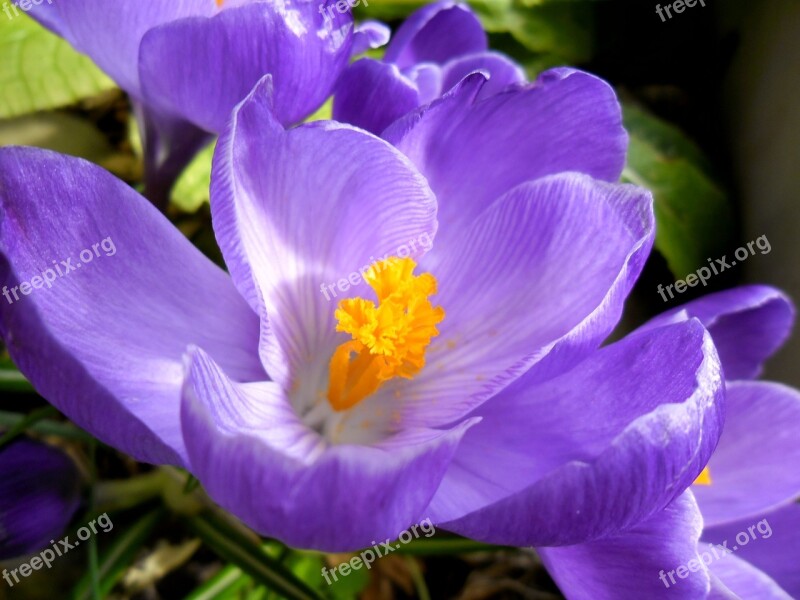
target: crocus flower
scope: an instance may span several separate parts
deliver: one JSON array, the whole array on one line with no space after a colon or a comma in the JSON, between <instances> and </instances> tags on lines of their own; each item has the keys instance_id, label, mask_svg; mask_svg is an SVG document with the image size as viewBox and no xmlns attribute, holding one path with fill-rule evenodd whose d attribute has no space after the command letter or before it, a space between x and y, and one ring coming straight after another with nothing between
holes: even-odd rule
<instances>
[{"instance_id":1,"label":"crocus flower","mask_svg":"<svg viewBox=\"0 0 800 600\"><path fill-rule=\"evenodd\" d=\"M210 201L216 235L231 277L198 253L165 219L130 189L94 165L39 150L0 149L2 285L17 286L55 258L71 256L111 235L118 251L12 303L0 302L0 326L13 358L38 391L83 428L142 461L178 464L191 470L214 499L259 532L300 547L350 551L390 537L425 518L475 537L505 543L576 543L634 524L661 509L698 476L715 445L721 425L722 384L716 352L706 331L695 321L673 324L595 351L614 327L653 242L652 199L645 190L618 183L627 144L618 102L607 83L579 71L555 70L528 86L476 100L486 77L477 73L397 129L393 144L346 124L321 121L285 130L272 111L269 76L241 103L216 148ZM523 422L525 430L508 436L512 424Z\"/></svg>"},{"instance_id":2,"label":"crocus flower","mask_svg":"<svg viewBox=\"0 0 800 600\"><path fill-rule=\"evenodd\" d=\"M377 134L401 116L439 97L472 72L481 71L491 76L480 92L483 97L496 93L511 84L525 82L525 72L508 57L500 53L488 50L487 36L480 22L466 4L447 0L441 0L418 9L400 27L388 46L382 61L363 57L345 71L337 85L332 114L336 120L353 124Z\"/></svg>"},{"instance_id":3,"label":"crocus flower","mask_svg":"<svg viewBox=\"0 0 800 600\"><path fill-rule=\"evenodd\" d=\"M136 106L145 145L147 195L163 200L173 182L196 151L210 139L206 132L221 133L234 107L267 72L273 75L276 117L286 125L298 122L314 111L328 97L339 74L347 66L352 44L352 16L335 11L334 17L322 17L318 0L191 0L175 1L153 0L69 0L36 7L32 15L90 57L128 93Z\"/></svg>"},{"instance_id":4,"label":"crocus flower","mask_svg":"<svg viewBox=\"0 0 800 600\"><path fill-rule=\"evenodd\" d=\"M539 549L547 567L569 600L605 598L749 598L785 600L800 596L800 506L800 471L796 468L800 460L800 392L780 384L753 380L760 374L763 362L782 345L789 333L795 312L789 300L777 290L762 286L747 286L703 297L657 317L642 328L642 332L688 319L698 319L707 327L719 351L727 381L727 406L725 427L718 446L703 473L685 493L666 509L629 531L583 545Z\"/></svg>"},{"instance_id":5,"label":"crocus flower","mask_svg":"<svg viewBox=\"0 0 800 600\"><path fill-rule=\"evenodd\" d=\"M75 464L61 451L49 445L22 438L14 441L0 450L0 560L26 555L47 546L65 530L81 503L81 479Z\"/></svg>"}]
</instances>

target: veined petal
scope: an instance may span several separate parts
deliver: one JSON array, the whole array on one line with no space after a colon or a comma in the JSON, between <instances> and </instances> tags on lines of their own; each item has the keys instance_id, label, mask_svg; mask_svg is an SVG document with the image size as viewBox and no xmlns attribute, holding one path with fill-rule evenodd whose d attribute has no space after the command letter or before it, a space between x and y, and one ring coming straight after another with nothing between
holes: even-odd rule
<instances>
[{"instance_id":1,"label":"veined petal","mask_svg":"<svg viewBox=\"0 0 800 600\"><path fill-rule=\"evenodd\" d=\"M456 85L466 76L477 71L482 71L488 75L488 81L482 87L476 99L478 101L500 92L512 84L523 84L526 80L526 74L520 66L508 57L498 52L488 51L459 57L447 63L443 69L442 91L447 91Z\"/></svg>"},{"instance_id":2,"label":"veined petal","mask_svg":"<svg viewBox=\"0 0 800 600\"><path fill-rule=\"evenodd\" d=\"M794 308L790 299L779 290L767 286L749 285L707 295L659 315L644 325L642 329L661 326L665 323L692 318L698 318L710 332L719 351L727 380L756 378L761 373L764 361L780 348L788 337L794 322Z\"/></svg>"},{"instance_id":3,"label":"veined petal","mask_svg":"<svg viewBox=\"0 0 800 600\"><path fill-rule=\"evenodd\" d=\"M797 440L800 429L800 391L776 383L740 381L727 384L728 407L725 428L716 451L709 461L711 485L695 485L693 490L701 507L707 527L756 516L800 498L800 445Z\"/></svg>"},{"instance_id":4,"label":"veined petal","mask_svg":"<svg viewBox=\"0 0 800 600\"><path fill-rule=\"evenodd\" d=\"M469 420L449 430L410 429L372 446L327 445L316 432L302 425L279 386L274 383L237 384L231 381L205 353L196 349L188 359L182 417L192 469L212 498L261 534L279 538L291 546L332 551L352 551L392 537L428 516L423 513L439 484L461 437L476 420Z\"/></svg>"},{"instance_id":5,"label":"veined petal","mask_svg":"<svg viewBox=\"0 0 800 600\"><path fill-rule=\"evenodd\" d=\"M800 504L792 503L780 509L738 521L715 527L707 527L703 534L703 540L712 544L721 544L727 540L729 548L737 547L735 555L730 555L726 558L736 557L740 561L732 561L735 565L729 565L731 571L740 562L746 561L755 569L759 569L784 591L794 597L800 597L800 571L797 567L800 561ZM735 587L728 579L723 571L718 574L723 582ZM749 541L745 544L741 544L742 537L735 539L740 534L746 535ZM755 595L743 595L743 597L762 597Z\"/></svg>"},{"instance_id":6,"label":"veined petal","mask_svg":"<svg viewBox=\"0 0 800 600\"><path fill-rule=\"evenodd\" d=\"M484 209L502 195L523 182L566 171L580 172L605 181L618 181L624 163L628 137L622 125L621 111L613 89L603 80L583 72L567 69L556 69L544 72L534 83L494 95L478 102L486 77L474 73L442 98L396 121L381 135L408 156L427 178L439 202L440 235L434 255L460 238Z\"/></svg>"},{"instance_id":7,"label":"veined petal","mask_svg":"<svg viewBox=\"0 0 800 600\"><path fill-rule=\"evenodd\" d=\"M199 344L220 361L238 381L265 377L257 356L258 320L231 284L229 277L196 249L152 205L126 185L92 163L46 151L21 148L0 149L0 275L7 297L0 298L0 331L14 361L42 396L82 427L101 440L145 462L183 464L185 455L179 420L180 387L182 380L181 356L189 343ZM25 296L20 283L40 284ZM50 277L50 288L41 282Z\"/></svg>"},{"instance_id":8,"label":"veined petal","mask_svg":"<svg viewBox=\"0 0 800 600\"><path fill-rule=\"evenodd\" d=\"M709 600L740 600L747 599L770 600L793 600L794 597L790 595L765 573L732 553L712 562L710 566L712 587L709 596Z\"/></svg>"},{"instance_id":9,"label":"veined petal","mask_svg":"<svg viewBox=\"0 0 800 600\"><path fill-rule=\"evenodd\" d=\"M335 120L351 124L376 134L380 133L394 121L416 108L419 104L419 95L417 87L410 79L403 75L395 65L366 58L353 63L342 75L337 85L337 90L334 97L333 116Z\"/></svg>"},{"instance_id":10,"label":"veined petal","mask_svg":"<svg viewBox=\"0 0 800 600\"><path fill-rule=\"evenodd\" d=\"M403 69L422 62L429 62L441 64L462 55L486 50L488 43L486 34L479 20L466 4L444 0L420 8L407 18L394 35L385 53L384 60L397 64L399 68Z\"/></svg>"},{"instance_id":11,"label":"veined petal","mask_svg":"<svg viewBox=\"0 0 800 600\"><path fill-rule=\"evenodd\" d=\"M271 74L274 82L274 110L277 119L286 126L300 121L321 105L331 92L334 83L347 64L352 44L352 17L336 13L336 19L324 18L318 11L319 3L311 1L257 2L224 10L213 16L176 20L151 29L143 36L139 58L139 66L143 92L147 100L165 111L180 115L208 131L221 132L228 122L231 112L265 74Z\"/></svg>"},{"instance_id":12,"label":"veined petal","mask_svg":"<svg viewBox=\"0 0 800 600\"><path fill-rule=\"evenodd\" d=\"M702 528L702 516L691 494L688 490L663 510L629 531L581 545L537 549L547 569L565 596L571 600L625 600L691 598L704 598L710 586L709 574L701 562L697 544ZM691 564L692 568L684 578L677 578L668 571Z\"/></svg>"},{"instance_id":13,"label":"veined petal","mask_svg":"<svg viewBox=\"0 0 800 600\"><path fill-rule=\"evenodd\" d=\"M441 264L429 268L426 257L421 264L422 270L430 270L440 283L436 301L447 315L427 352L426 367L416 378L406 384L407 394L416 398L404 407L405 423L431 426L453 422L532 368L540 381L568 369L599 345L617 323L625 299L644 263L653 239L652 201L648 192L637 187L596 181L583 174L561 174L518 186L480 215L460 242L440 252Z\"/></svg>"},{"instance_id":14,"label":"veined petal","mask_svg":"<svg viewBox=\"0 0 800 600\"><path fill-rule=\"evenodd\" d=\"M0 560L26 555L47 546L51 539L60 537L79 507L81 500L81 477L75 465L61 450L22 437L0 450Z\"/></svg>"},{"instance_id":15,"label":"veined petal","mask_svg":"<svg viewBox=\"0 0 800 600\"><path fill-rule=\"evenodd\" d=\"M436 230L436 201L425 180L402 154L380 139L354 128L333 122L316 122L286 131L275 121L270 108L268 75L236 111L229 129L217 144L212 175L211 204L217 238L237 287L262 317L262 357L271 377L289 388L289 373L324 356L324 369L338 344L333 313L341 296L362 295L367 288L365 283L347 283L373 261L398 254L398 249L421 236L431 242ZM427 249L418 246L409 253L419 258Z\"/></svg>"},{"instance_id":16,"label":"veined petal","mask_svg":"<svg viewBox=\"0 0 800 600\"><path fill-rule=\"evenodd\" d=\"M709 335L696 320L626 337L600 350L563 375L540 385L530 384L524 376L472 414L484 419L465 436L451 467L430 508L433 518L446 528L473 538L502 544L547 546L574 544L595 540L635 526L664 508L694 481L713 451L722 429L724 389L717 355Z\"/></svg>"},{"instance_id":17,"label":"veined petal","mask_svg":"<svg viewBox=\"0 0 800 600\"><path fill-rule=\"evenodd\" d=\"M351 56L357 56L370 49L375 49L383 46L388 42L391 37L391 30L388 26L381 22L373 20L367 20L360 23L356 26L353 36L353 44L351 52Z\"/></svg>"}]
</instances>

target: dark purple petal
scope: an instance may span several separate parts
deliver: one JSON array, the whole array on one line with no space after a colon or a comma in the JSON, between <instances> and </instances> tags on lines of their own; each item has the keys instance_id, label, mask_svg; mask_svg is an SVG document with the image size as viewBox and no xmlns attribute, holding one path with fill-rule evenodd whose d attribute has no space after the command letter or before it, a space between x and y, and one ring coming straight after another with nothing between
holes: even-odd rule
<instances>
[{"instance_id":1,"label":"dark purple petal","mask_svg":"<svg viewBox=\"0 0 800 600\"><path fill-rule=\"evenodd\" d=\"M503 54L496 52L483 52L476 54L471 54L457 58L447 63L443 69L442 91L447 91L456 85L465 77L473 72L480 71L484 72L489 78L487 82L482 88L476 99L478 101L501 92L511 84L522 84L527 80L524 70L515 62Z\"/></svg>"},{"instance_id":2,"label":"dark purple petal","mask_svg":"<svg viewBox=\"0 0 800 600\"><path fill-rule=\"evenodd\" d=\"M39 393L79 425L103 441L145 462L183 464L185 454L179 420L182 356L188 344L201 345L239 381L265 377L257 356L258 320L238 294L227 275L192 246L168 220L128 186L93 164L45 151L20 148L0 149L0 254L0 278L8 297L0 297L0 329L11 356ZM47 272L52 288L41 286L14 300L13 288Z\"/></svg>"},{"instance_id":3,"label":"dark purple petal","mask_svg":"<svg viewBox=\"0 0 800 600\"><path fill-rule=\"evenodd\" d=\"M466 4L444 0L423 7L416 11L401 25L388 46L384 57L385 61L395 63L402 69L424 62L443 64L449 60L466 54L484 51L488 45L487 37L480 22Z\"/></svg>"},{"instance_id":4,"label":"dark purple petal","mask_svg":"<svg viewBox=\"0 0 800 600\"><path fill-rule=\"evenodd\" d=\"M788 339L794 320L794 308L790 299L779 290L766 286L750 285L707 295L661 314L646 324L644 328L659 326L665 323L693 317L699 319L710 332L719 351L727 380L756 378L761 372L763 363Z\"/></svg>"},{"instance_id":5,"label":"dark purple petal","mask_svg":"<svg viewBox=\"0 0 800 600\"><path fill-rule=\"evenodd\" d=\"M735 555L731 554L720 558L710 563L711 579L712 586L708 596L708 600L793 600L793 598L765 573ZM705 552L714 553L709 547Z\"/></svg>"},{"instance_id":6,"label":"dark purple petal","mask_svg":"<svg viewBox=\"0 0 800 600\"><path fill-rule=\"evenodd\" d=\"M566 171L577 171L605 181L618 181L624 162L628 137L622 126L621 111L613 90L607 83L586 73L567 69L558 69L544 72L533 84L503 92L476 103L486 79L482 74L471 75L441 99L395 122L382 135L408 156L427 178L438 200L440 231L434 254L449 246L460 237L482 211L503 194L523 182Z\"/></svg>"},{"instance_id":7,"label":"dark purple petal","mask_svg":"<svg viewBox=\"0 0 800 600\"><path fill-rule=\"evenodd\" d=\"M800 450L798 435L800 431L800 391L775 383L743 382L728 383L728 406L725 428L716 451L708 463L712 485L695 485L693 490L701 507L707 525L711 526L755 516L800 498Z\"/></svg>"},{"instance_id":8,"label":"dark purple petal","mask_svg":"<svg viewBox=\"0 0 800 600\"><path fill-rule=\"evenodd\" d=\"M571 600L626 600L692 598L704 598L709 586L709 574L700 559L697 543L702 529L702 518L691 493L685 492L665 509L627 532L580 545L537 549L547 569L565 596ZM684 579L668 572L681 565L688 566ZM689 563L694 570L688 572Z\"/></svg>"},{"instance_id":9,"label":"dark purple petal","mask_svg":"<svg viewBox=\"0 0 800 600\"><path fill-rule=\"evenodd\" d=\"M800 597L800 544L800 504L793 503L778 510L721 526L706 528L703 534L703 540L717 545L728 539L728 547L737 546L736 557L761 570L793 597ZM741 544L742 536L737 541L736 536L743 532L746 534L749 540L746 544ZM720 575L727 585L727 579ZM749 529L754 528L751 535Z\"/></svg>"},{"instance_id":10,"label":"dark purple petal","mask_svg":"<svg viewBox=\"0 0 800 600\"><path fill-rule=\"evenodd\" d=\"M39 550L48 545L51 539L60 537L81 504L81 483L78 471L73 462L62 452L53 447L23 438L17 440L0 450L0 560L28 554Z\"/></svg>"},{"instance_id":11,"label":"dark purple petal","mask_svg":"<svg viewBox=\"0 0 800 600\"><path fill-rule=\"evenodd\" d=\"M237 287L262 317L261 354L271 378L290 387L289 377L318 359L325 368L340 340L335 331L334 311L341 296L364 295L367 284L347 284L348 294L336 292L336 285L383 255L395 255L398 247L424 234L432 240L436 229L436 201L425 181L402 154L380 139L352 127L325 120L285 131L273 118L269 104L269 76L237 110L230 127L217 145L212 176L211 206L217 238ZM332 282L334 290L326 292L324 285ZM420 257L425 251L419 247L413 254Z\"/></svg>"},{"instance_id":12,"label":"dark purple petal","mask_svg":"<svg viewBox=\"0 0 800 600\"><path fill-rule=\"evenodd\" d=\"M139 57L140 75L145 99L165 111L180 115L208 131L221 132L225 127L233 109L265 74L272 74L274 85L274 111L279 121L286 125L300 121L320 106L332 91L333 85L349 59L352 40L352 21L350 16L337 14L334 20L324 18L318 13L318 2L290 2L286 4L270 2L256 2L244 6L227 9L210 18L202 17L178 20L157 26L143 36Z\"/></svg>"},{"instance_id":13,"label":"dark purple petal","mask_svg":"<svg viewBox=\"0 0 800 600\"><path fill-rule=\"evenodd\" d=\"M652 244L654 230L651 194L638 187L596 181L585 175L572 173L545 178L516 187L479 216L458 244L439 252L443 262L429 269L426 256L419 267L432 272L439 282L436 303L444 308L446 316L426 355L426 368L404 387L415 400L404 409L404 423L419 426L438 426L460 418L532 367L540 380L565 371L598 346L618 322L625 299L639 273Z\"/></svg>"},{"instance_id":14,"label":"dark purple petal","mask_svg":"<svg viewBox=\"0 0 800 600\"><path fill-rule=\"evenodd\" d=\"M416 85L394 65L371 59L361 59L349 67L339 79L333 105L333 118L338 121L351 124L376 134L380 133L394 121L419 106L419 94Z\"/></svg>"},{"instance_id":15,"label":"dark purple petal","mask_svg":"<svg viewBox=\"0 0 800 600\"><path fill-rule=\"evenodd\" d=\"M426 518L424 511L439 484L461 437L476 420L467 421L450 430L409 429L373 445L332 445L301 423L280 387L274 383L235 384L200 350L190 356L181 417L193 471L214 500L260 533L277 538L292 546L333 551L352 551L398 535L404 529Z\"/></svg>"},{"instance_id":16,"label":"dark purple petal","mask_svg":"<svg viewBox=\"0 0 800 600\"><path fill-rule=\"evenodd\" d=\"M444 527L475 539L511 545L565 545L594 540L634 526L662 509L692 483L711 455L721 432L724 392L718 358L709 335L696 320L628 337L602 349L564 375L540 385L530 385L524 376L472 414L484 419L465 436L451 467L428 512Z\"/></svg>"}]
</instances>

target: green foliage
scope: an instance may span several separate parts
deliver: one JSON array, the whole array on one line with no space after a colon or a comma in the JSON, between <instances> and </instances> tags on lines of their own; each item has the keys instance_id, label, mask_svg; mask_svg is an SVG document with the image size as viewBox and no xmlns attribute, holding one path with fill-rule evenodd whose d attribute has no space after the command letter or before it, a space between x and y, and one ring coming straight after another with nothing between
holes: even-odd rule
<instances>
[{"instance_id":1,"label":"green foliage","mask_svg":"<svg viewBox=\"0 0 800 600\"><path fill-rule=\"evenodd\" d=\"M708 163L700 150L677 128L629 104L624 109L624 121L631 138L626 168L622 176L625 180L647 188L654 193L657 227L655 247L666 259L670 269L676 277L682 278L707 263L707 259L724 255L733 245L734 218L726 192L712 177Z\"/></svg>"},{"instance_id":2,"label":"green foliage","mask_svg":"<svg viewBox=\"0 0 800 600\"><path fill-rule=\"evenodd\" d=\"M0 63L0 118L7 118L68 105L84 98L115 87L114 83L87 57L78 53L65 41L41 26L25 14L21 13L12 19L0 18L0 55L3 59Z\"/></svg>"}]
</instances>

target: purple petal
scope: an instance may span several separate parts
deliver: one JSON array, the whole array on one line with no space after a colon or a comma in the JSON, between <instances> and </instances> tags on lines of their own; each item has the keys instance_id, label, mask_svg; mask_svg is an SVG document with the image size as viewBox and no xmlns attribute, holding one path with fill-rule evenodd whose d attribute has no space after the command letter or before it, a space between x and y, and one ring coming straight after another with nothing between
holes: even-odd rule
<instances>
[{"instance_id":1,"label":"purple petal","mask_svg":"<svg viewBox=\"0 0 800 600\"><path fill-rule=\"evenodd\" d=\"M557 69L543 73L534 84L497 94L477 103L474 99L480 95L486 77L479 74L471 75L440 100L395 122L381 135L406 154L427 178L438 199L441 231L434 254L461 236L483 210L503 194L523 182L565 171L582 172L604 181L617 181L622 170L628 138L622 126L620 107L613 91L607 83L586 73L565 69Z\"/></svg>"},{"instance_id":2,"label":"purple petal","mask_svg":"<svg viewBox=\"0 0 800 600\"><path fill-rule=\"evenodd\" d=\"M689 598L704 598L709 586L709 576L699 557L697 545L702 527L702 518L691 493L685 492L664 510L627 532L580 545L537 549L547 569L565 596L571 600L625 600ZM688 567L683 579L667 572L681 565Z\"/></svg>"},{"instance_id":3,"label":"purple petal","mask_svg":"<svg viewBox=\"0 0 800 600\"><path fill-rule=\"evenodd\" d=\"M711 526L755 516L800 498L800 445L797 440L800 429L800 392L780 384L759 382L728 383L728 408L725 428L717 449L708 464L712 485L695 485L693 490L701 507L707 525Z\"/></svg>"},{"instance_id":4,"label":"purple petal","mask_svg":"<svg viewBox=\"0 0 800 600\"><path fill-rule=\"evenodd\" d=\"M79 507L81 500L81 485L80 476L74 463L62 452L52 447L25 438L16 440L0 451L0 560L26 555L47 546L50 540L60 536Z\"/></svg>"},{"instance_id":5,"label":"purple petal","mask_svg":"<svg viewBox=\"0 0 800 600\"><path fill-rule=\"evenodd\" d=\"M351 124L371 132L378 134L399 118L419 106L419 94L415 84L400 72L398 68L394 65L371 59L361 59L349 67L342 75L338 83L333 106L333 118L338 121Z\"/></svg>"},{"instance_id":6,"label":"purple petal","mask_svg":"<svg viewBox=\"0 0 800 600\"><path fill-rule=\"evenodd\" d=\"M334 309L341 296L335 291L351 288L346 278L357 273L374 258L396 254L398 247L423 234L432 239L436 228L436 201L425 181L403 155L383 141L360 130L333 122L318 122L285 131L273 118L269 106L269 77L265 79L236 112L230 127L217 146L212 177L211 205L217 237L237 287L262 317L262 357L272 378L289 387L289 377L318 359L325 368L339 340L335 333ZM367 285L354 283L348 295L363 295ZM323 287L332 281L332 292ZM425 250L420 248L414 254L419 257Z\"/></svg>"},{"instance_id":7,"label":"purple petal","mask_svg":"<svg viewBox=\"0 0 800 600\"><path fill-rule=\"evenodd\" d=\"M452 429L443 431L426 429L408 430L373 445L329 445L313 430L303 426L277 383L234 384L202 351L194 351L189 360L182 416L192 470L214 500L262 534L278 538L292 546L333 551L351 551L388 539L425 517L424 511L439 484L461 437L476 420L467 421Z\"/></svg>"},{"instance_id":8,"label":"purple petal","mask_svg":"<svg viewBox=\"0 0 800 600\"><path fill-rule=\"evenodd\" d=\"M77 159L35 149L7 148L0 150L0 243L2 284L6 297L0 298L0 329L15 363L47 400L97 438L145 462L182 464L185 452L179 424L180 387L182 380L181 357L188 344L197 344L213 355L240 381L264 377L257 357L258 323L255 315L237 293L228 276L193 247L158 211L129 187L94 165ZM13 290L22 282L39 283L27 297ZM43 287L41 276L51 278L52 288ZM67 261L74 270L67 272Z\"/></svg>"},{"instance_id":9,"label":"purple petal","mask_svg":"<svg viewBox=\"0 0 800 600\"><path fill-rule=\"evenodd\" d=\"M692 483L712 453L721 432L723 387L718 358L709 335L696 320L628 337L602 349L564 375L540 385L531 384L523 377L472 414L484 420L465 436L451 467L428 512L446 528L472 538L510 545L559 545L584 543L634 526L663 508Z\"/></svg>"},{"instance_id":10,"label":"purple petal","mask_svg":"<svg viewBox=\"0 0 800 600\"><path fill-rule=\"evenodd\" d=\"M287 3L256 2L245 6L227 9L210 18L181 19L152 29L143 37L139 59L142 88L147 100L167 112L181 115L208 131L221 132L225 127L233 109L265 74L272 74L274 83L274 110L279 121L287 125L300 121L321 105L331 92L336 79L346 66L350 54L352 30L351 17L337 14L337 20L323 19L315 2L293 2Z\"/></svg>"},{"instance_id":11,"label":"purple petal","mask_svg":"<svg viewBox=\"0 0 800 600\"><path fill-rule=\"evenodd\" d=\"M110 3L104 0L72 0L61 2L54 0L53 7L59 11L59 18L52 18L41 10L32 15L42 19L45 25L54 29L80 51L88 55L125 90L137 97L141 97L141 89L139 84L138 61L140 42L148 30L158 25L186 17L212 15L218 10L213 2L204 0L177 0L166 2L162 0L120 0ZM162 60L167 61L171 58L165 55Z\"/></svg>"},{"instance_id":12,"label":"purple petal","mask_svg":"<svg viewBox=\"0 0 800 600\"><path fill-rule=\"evenodd\" d=\"M477 71L483 71L488 77L488 81L482 88L476 99L478 101L501 92L511 85L524 83L526 79L526 74L520 66L508 57L498 52L482 52L482 53L466 55L448 62L443 69L443 80L442 89L446 91L458 84L463 78Z\"/></svg>"},{"instance_id":13,"label":"purple petal","mask_svg":"<svg viewBox=\"0 0 800 600\"><path fill-rule=\"evenodd\" d=\"M791 596L766 574L747 562L732 554L720 558L710 563L712 587L709 596L709 600L739 600L748 599L767 600L793 600ZM706 552L713 556L713 551L710 547Z\"/></svg>"},{"instance_id":14,"label":"purple petal","mask_svg":"<svg viewBox=\"0 0 800 600\"><path fill-rule=\"evenodd\" d=\"M659 326L665 323L693 317L698 318L711 333L719 351L727 379L749 379L757 377L761 373L763 363L787 340L794 321L794 308L792 302L780 291L767 286L750 285L708 295L661 314L646 324L644 328Z\"/></svg>"},{"instance_id":15,"label":"purple petal","mask_svg":"<svg viewBox=\"0 0 800 600\"><path fill-rule=\"evenodd\" d=\"M800 554L800 504L794 503L774 511L740 521L714 527L707 527L702 538L709 543L718 544L728 541L728 549L737 546L736 556L761 570L794 597L800 597ZM741 544L745 537L749 540L746 544Z\"/></svg>"},{"instance_id":16,"label":"purple petal","mask_svg":"<svg viewBox=\"0 0 800 600\"><path fill-rule=\"evenodd\" d=\"M388 43L391 36L391 29L386 25L378 21L372 20L368 20L362 22L356 26L353 36L353 44L351 52L351 56L357 56L369 50L381 47Z\"/></svg>"},{"instance_id":17,"label":"purple petal","mask_svg":"<svg viewBox=\"0 0 800 600\"><path fill-rule=\"evenodd\" d=\"M443 64L449 60L462 55L486 50L488 45L487 37L479 20L466 4L445 0L422 7L407 18L393 37L385 53L384 60L396 64L402 69L424 62Z\"/></svg>"},{"instance_id":18,"label":"purple petal","mask_svg":"<svg viewBox=\"0 0 800 600\"><path fill-rule=\"evenodd\" d=\"M532 367L540 380L568 369L599 345L618 322L624 301L640 271L653 241L652 201L648 192L637 187L599 182L580 174L561 174L518 186L486 210L457 244L444 250L444 260L436 268L427 269L427 256L419 267L432 271L440 284L436 301L447 313L426 355L426 368L407 385L409 395L426 400L409 403L404 415L406 424L433 426L450 422L464 415Z\"/></svg>"}]
</instances>

